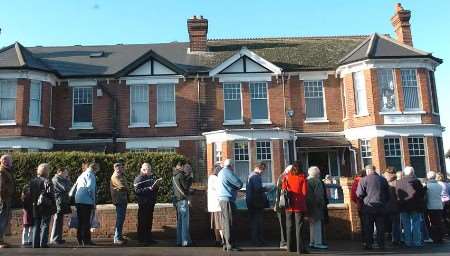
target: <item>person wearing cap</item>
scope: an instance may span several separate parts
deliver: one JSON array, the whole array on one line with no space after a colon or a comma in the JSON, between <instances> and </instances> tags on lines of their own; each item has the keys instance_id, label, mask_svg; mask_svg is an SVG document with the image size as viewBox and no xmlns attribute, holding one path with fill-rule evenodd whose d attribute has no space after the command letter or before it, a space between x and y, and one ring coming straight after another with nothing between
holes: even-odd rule
<instances>
[{"instance_id":1,"label":"person wearing cap","mask_svg":"<svg viewBox=\"0 0 450 256\"><path fill-rule=\"evenodd\" d=\"M122 163L118 162L113 165L114 171L111 177L110 187L112 202L116 208L116 220L114 236L114 245L124 245L126 242L122 235L123 225L125 220L127 207L128 197L128 188L126 179L124 175L124 167Z\"/></svg>"},{"instance_id":2,"label":"person wearing cap","mask_svg":"<svg viewBox=\"0 0 450 256\"><path fill-rule=\"evenodd\" d=\"M218 179L219 179L218 192L219 204L221 209L222 215L222 221L225 244L222 248L226 251L239 251L242 249L235 247L233 237L233 217L236 207L235 202L237 195L237 191L241 189L243 185L243 183L238 176L234 173L231 159L226 159L224 162L224 168L219 172Z\"/></svg>"}]
</instances>

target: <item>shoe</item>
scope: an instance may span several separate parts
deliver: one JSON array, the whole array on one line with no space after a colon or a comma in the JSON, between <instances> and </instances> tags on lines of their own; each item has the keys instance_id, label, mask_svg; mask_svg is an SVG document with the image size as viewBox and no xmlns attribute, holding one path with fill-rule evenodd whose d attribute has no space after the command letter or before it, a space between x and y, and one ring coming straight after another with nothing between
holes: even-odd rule
<instances>
[{"instance_id":1,"label":"shoe","mask_svg":"<svg viewBox=\"0 0 450 256\"><path fill-rule=\"evenodd\" d=\"M288 249L287 245L280 245L280 247L278 248L286 250Z\"/></svg>"},{"instance_id":2,"label":"shoe","mask_svg":"<svg viewBox=\"0 0 450 256\"><path fill-rule=\"evenodd\" d=\"M314 247L311 248L322 249L328 249L328 246L326 245L320 244L316 244L315 246L314 244Z\"/></svg>"},{"instance_id":3,"label":"shoe","mask_svg":"<svg viewBox=\"0 0 450 256\"><path fill-rule=\"evenodd\" d=\"M225 251L242 251L242 249L238 247L233 247L235 246L231 247L224 246L223 249Z\"/></svg>"},{"instance_id":4,"label":"shoe","mask_svg":"<svg viewBox=\"0 0 450 256\"><path fill-rule=\"evenodd\" d=\"M61 240L59 241L53 241L49 244L56 245L61 245L65 244L65 240Z\"/></svg>"},{"instance_id":5,"label":"shoe","mask_svg":"<svg viewBox=\"0 0 450 256\"><path fill-rule=\"evenodd\" d=\"M113 244L117 246L122 246L126 244L126 241L122 240L115 240Z\"/></svg>"},{"instance_id":6,"label":"shoe","mask_svg":"<svg viewBox=\"0 0 450 256\"><path fill-rule=\"evenodd\" d=\"M0 248L8 248L11 246L8 244L3 242L3 243L0 244Z\"/></svg>"},{"instance_id":7,"label":"shoe","mask_svg":"<svg viewBox=\"0 0 450 256\"><path fill-rule=\"evenodd\" d=\"M430 237L429 239L424 240L424 243L433 243L433 241Z\"/></svg>"}]
</instances>

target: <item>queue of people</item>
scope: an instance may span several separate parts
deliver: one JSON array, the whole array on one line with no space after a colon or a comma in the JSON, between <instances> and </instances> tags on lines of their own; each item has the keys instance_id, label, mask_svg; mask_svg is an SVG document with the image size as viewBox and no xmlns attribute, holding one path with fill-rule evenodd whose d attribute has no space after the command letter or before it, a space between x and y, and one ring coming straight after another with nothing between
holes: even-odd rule
<instances>
[{"instance_id":1,"label":"queue of people","mask_svg":"<svg viewBox=\"0 0 450 256\"><path fill-rule=\"evenodd\" d=\"M352 199L357 205L361 220L363 243L363 247L368 250L373 248L374 226L376 235L376 244L380 249L385 249L385 233L389 234L393 246L419 247L423 246L425 242L442 243L444 236L448 231L443 222L448 216L444 209L448 207L448 197L450 189L448 183L443 182L443 176L433 171L427 173L426 182L422 183L415 175L414 168L410 166L405 167L403 172L397 172L389 166L381 176L372 165L368 165L363 172L359 173L359 177L355 179L352 190Z\"/></svg>"}]
</instances>

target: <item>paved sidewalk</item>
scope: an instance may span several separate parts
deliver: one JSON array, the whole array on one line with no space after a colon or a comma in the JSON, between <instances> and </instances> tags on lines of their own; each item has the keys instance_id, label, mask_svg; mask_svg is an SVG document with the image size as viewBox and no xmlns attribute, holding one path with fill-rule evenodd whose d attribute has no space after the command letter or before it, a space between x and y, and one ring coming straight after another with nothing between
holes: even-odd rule
<instances>
[{"instance_id":1,"label":"paved sidewalk","mask_svg":"<svg viewBox=\"0 0 450 256\"><path fill-rule=\"evenodd\" d=\"M149 247L140 247L132 241L130 243L128 247L118 247L112 246L110 240L97 241L96 247L77 248L75 241L70 241L65 245L59 247L44 249L21 248L17 245L13 244L13 248L4 249L0 250L0 255L34 256L41 255L58 255L62 256L77 255L113 256L132 255L130 256L145 255L182 256L189 255L203 256L228 255L249 255L274 256L295 255L295 253L288 253L276 247L274 243L266 247L256 247L241 245L243 251L230 253L224 252L220 248L209 246L207 242L201 243L196 247L183 248L173 247L173 244L166 241L160 241L157 245ZM427 244L424 248L415 249L399 248L394 248L388 247L385 251L380 251L375 249L371 251L365 251L361 249L359 243L350 241L331 241L329 250L312 250L310 255L368 255L372 256L379 255L406 255L410 256L415 255L427 255L446 256L450 255L450 241L440 245Z\"/></svg>"}]
</instances>

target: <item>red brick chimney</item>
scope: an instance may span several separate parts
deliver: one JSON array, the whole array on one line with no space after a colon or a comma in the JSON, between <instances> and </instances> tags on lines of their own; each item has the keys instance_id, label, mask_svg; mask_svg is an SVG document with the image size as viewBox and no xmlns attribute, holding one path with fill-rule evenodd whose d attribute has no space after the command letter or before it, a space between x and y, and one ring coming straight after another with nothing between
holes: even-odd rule
<instances>
[{"instance_id":1,"label":"red brick chimney","mask_svg":"<svg viewBox=\"0 0 450 256\"><path fill-rule=\"evenodd\" d=\"M207 50L207 38L208 24L208 20L203 18L203 16L192 16L194 17L188 19L187 22L189 36L190 42L190 52L206 52Z\"/></svg>"},{"instance_id":2,"label":"red brick chimney","mask_svg":"<svg viewBox=\"0 0 450 256\"><path fill-rule=\"evenodd\" d=\"M402 3L397 3L395 9L395 13L391 20L394 30L397 35L397 40L401 42L410 46L413 46L411 31L411 26L409 22L409 21L411 17L411 11L409 10L404 10L401 4Z\"/></svg>"}]
</instances>

